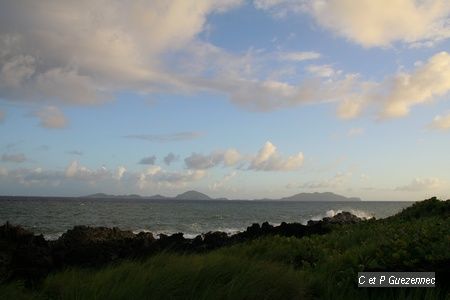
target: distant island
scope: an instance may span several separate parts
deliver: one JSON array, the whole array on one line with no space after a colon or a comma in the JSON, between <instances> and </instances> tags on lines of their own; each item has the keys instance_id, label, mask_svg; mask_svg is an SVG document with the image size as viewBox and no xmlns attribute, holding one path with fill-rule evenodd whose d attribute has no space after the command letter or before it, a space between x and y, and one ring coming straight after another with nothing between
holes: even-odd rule
<instances>
[{"instance_id":1,"label":"distant island","mask_svg":"<svg viewBox=\"0 0 450 300\"><path fill-rule=\"evenodd\" d=\"M85 196L82 196L82 198L115 198L124 199L135 198L155 200L230 200L226 198L213 198L203 193L194 190L190 190L177 195L178 196L173 197L169 197L161 195L143 196L137 194L121 195L113 195L102 193L98 193ZM255 199L253 200L266 201L288 201L311 202L330 202L349 201L353 202L358 201L363 201L358 197L347 197L330 192L314 192L312 193L301 193L290 196L277 199Z\"/></svg>"},{"instance_id":2,"label":"distant island","mask_svg":"<svg viewBox=\"0 0 450 300\"><path fill-rule=\"evenodd\" d=\"M182 193L174 197L169 197L158 194L150 196L142 196L137 194L121 195L114 195L103 193L97 193L85 196L82 196L82 198L121 198L119 199L128 198L134 198L151 199L156 200L163 199L188 200L229 200L225 198L214 199L203 193L194 190L190 190Z\"/></svg>"},{"instance_id":3,"label":"distant island","mask_svg":"<svg viewBox=\"0 0 450 300\"><path fill-rule=\"evenodd\" d=\"M316 192L312 193L301 193L291 196L282 198L279 200L286 201L303 201L307 202L322 201L330 202L341 201L363 201L358 197L347 197L329 192L324 192L322 193Z\"/></svg>"}]
</instances>

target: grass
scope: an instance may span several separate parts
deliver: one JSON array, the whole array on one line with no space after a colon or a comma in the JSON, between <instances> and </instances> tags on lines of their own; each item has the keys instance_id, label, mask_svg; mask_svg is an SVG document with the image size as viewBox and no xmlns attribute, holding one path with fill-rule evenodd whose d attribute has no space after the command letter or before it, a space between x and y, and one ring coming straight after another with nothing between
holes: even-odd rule
<instances>
[{"instance_id":1,"label":"grass","mask_svg":"<svg viewBox=\"0 0 450 300\"><path fill-rule=\"evenodd\" d=\"M34 297L44 299L188 299L300 299L305 297L305 290L302 286L299 272L280 264L255 260L242 261L240 258L214 253L206 255L179 255L166 253L154 256L144 262L134 262L130 261L98 270L76 269L70 269L63 272L48 276L39 291L31 294L16 284L3 287L1 291L5 299L30 299Z\"/></svg>"},{"instance_id":2,"label":"grass","mask_svg":"<svg viewBox=\"0 0 450 300\"><path fill-rule=\"evenodd\" d=\"M448 274L450 267L450 231L449 202L429 201L417 204L398 215L384 220L368 221L359 224L342 226L325 235L296 238L271 236L201 254L160 253L141 261L128 261L98 269L70 269L49 275L40 286L32 290L25 289L17 282L0 286L0 299L450 299ZM400 271L404 270L446 272L447 276L433 288L357 288L357 272L369 270Z\"/></svg>"}]
</instances>

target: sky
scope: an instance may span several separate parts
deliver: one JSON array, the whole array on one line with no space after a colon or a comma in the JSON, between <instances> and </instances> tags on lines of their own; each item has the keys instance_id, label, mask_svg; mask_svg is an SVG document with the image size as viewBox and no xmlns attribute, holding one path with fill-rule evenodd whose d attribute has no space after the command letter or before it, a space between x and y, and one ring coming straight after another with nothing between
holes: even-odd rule
<instances>
[{"instance_id":1,"label":"sky","mask_svg":"<svg viewBox=\"0 0 450 300\"><path fill-rule=\"evenodd\" d=\"M333 192L366 200L419 200L434 196L450 199L450 2L446 0L253 0L58 1L0 1L0 195L79 196L99 192L112 194L173 195L192 189L217 197L236 199L277 198L304 192Z\"/></svg>"}]
</instances>

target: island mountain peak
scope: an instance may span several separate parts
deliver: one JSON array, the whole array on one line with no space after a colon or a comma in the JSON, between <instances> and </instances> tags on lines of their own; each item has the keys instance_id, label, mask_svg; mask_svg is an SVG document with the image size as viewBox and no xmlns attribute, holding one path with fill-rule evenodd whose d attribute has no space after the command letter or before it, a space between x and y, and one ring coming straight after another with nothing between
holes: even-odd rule
<instances>
[{"instance_id":1,"label":"island mountain peak","mask_svg":"<svg viewBox=\"0 0 450 300\"><path fill-rule=\"evenodd\" d=\"M213 198L211 198L207 195L197 191L193 190L190 190L183 193L177 195L174 199L187 200L210 200Z\"/></svg>"},{"instance_id":2,"label":"island mountain peak","mask_svg":"<svg viewBox=\"0 0 450 300\"><path fill-rule=\"evenodd\" d=\"M361 199L357 197L347 197L330 192L315 192L311 193L300 193L287 197L282 198L279 200L288 201L303 201L307 202L309 201L313 202L318 201L326 202L343 201L361 201Z\"/></svg>"}]
</instances>

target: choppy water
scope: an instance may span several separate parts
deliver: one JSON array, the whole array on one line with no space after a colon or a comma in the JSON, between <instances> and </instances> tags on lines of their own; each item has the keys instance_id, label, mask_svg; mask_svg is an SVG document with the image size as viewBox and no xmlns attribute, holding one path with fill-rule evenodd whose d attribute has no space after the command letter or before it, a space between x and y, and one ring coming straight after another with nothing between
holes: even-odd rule
<instances>
[{"instance_id":1,"label":"choppy water","mask_svg":"<svg viewBox=\"0 0 450 300\"><path fill-rule=\"evenodd\" d=\"M194 200L156 200L134 199L97 199L75 198L11 198L0 198L0 224L8 221L14 224L19 224L36 233L42 233L46 238L55 239L67 230L76 225L82 225L115 227L136 231L150 231L154 233L169 233L183 232L187 238L198 234L216 230L231 233L244 230L253 223L261 223L265 221L276 225L282 222L300 222L304 223L311 219L320 219L326 216L331 216L340 211L349 211L361 217L370 217L383 218L394 214L406 207L412 205L412 202L298 202L273 201L225 201L214 200L210 201Z\"/></svg>"}]
</instances>

